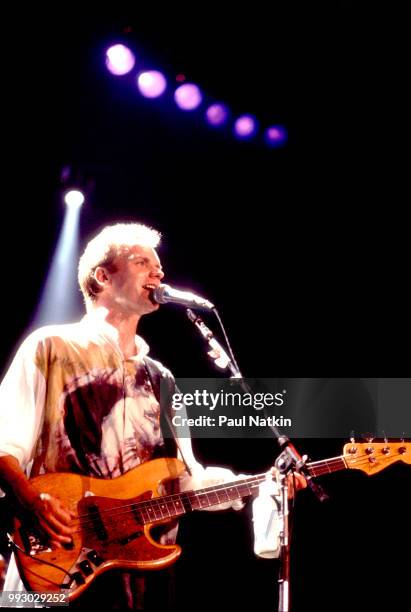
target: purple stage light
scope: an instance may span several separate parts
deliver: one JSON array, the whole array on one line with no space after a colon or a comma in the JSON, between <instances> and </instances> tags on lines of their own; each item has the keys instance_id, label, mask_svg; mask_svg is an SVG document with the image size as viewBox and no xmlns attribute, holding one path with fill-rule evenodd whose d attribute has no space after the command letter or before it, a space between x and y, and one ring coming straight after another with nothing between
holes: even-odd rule
<instances>
[{"instance_id":1,"label":"purple stage light","mask_svg":"<svg viewBox=\"0 0 411 612\"><path fill-rule=\"evenodd\" d=\"M266 142L269 146L274 147L282 146L287 140L287 130L283 126L279 125L275 125L268 127L265 131L264 137Z\"/></svg>"},{"instance_id":2,"label":"purple stage light","mask_svg":"<svg viewBox=\"0 0 411 612\"><path fill-rule=\"evenodd\" d=\"M138 76L137 83L140 93L144 96L148 98L155 98L161 96L164 92L167 86L167 82L164 76L160 71L153 70L143 72Z\"/></svg>"},{"instance_id":3,"label":"purple stage light","mask_svg":"<svg viewBox=\"0 0 411 612\"><path fill-rule=\"evenodd\" d=\"M234 127L234 131L237 137L247 139L245 138L250 138L256 133L257 129L257 124L255 118L251 115L241 115L235 122Z\"/></svg>"},{"instance_id":4,"label":"purple stage light","mask_svg":"<svg viewBox=\"0 0 411 612\"><path fill-rule=\"evenodd\" d=\"M106 52L106 65L108 70L115 75L122 75L126 74L132 70L135 64L135 57L129 48L122 44L117 44L110 47Z\"/></svg>"},{"instance_id":5,"label":"purple stage light","mask_svg":"<svg viewBox=\"0 0 411 612\"><path fill-rule=\"evenodd\" d=\"M174 93L174 98L177 105L180 109L185 110L192 110L196 108L201 104L202 100L202 95L200 90L195 84L189 83L185 83L177 88Z\"/></svg>"},{"instance_id":6,"label":"purple stage light","mask_svg":"<svg viewBox=\"0 0 411 612\"><path fill-rule=\"evenodd\" d=\"M226 106L220 103L215 103L208 108L206 112L206 119L209 124L213 126L218 126L222 125L227 121L228 117L228 110Z\"/></svg>"}]
</instances>

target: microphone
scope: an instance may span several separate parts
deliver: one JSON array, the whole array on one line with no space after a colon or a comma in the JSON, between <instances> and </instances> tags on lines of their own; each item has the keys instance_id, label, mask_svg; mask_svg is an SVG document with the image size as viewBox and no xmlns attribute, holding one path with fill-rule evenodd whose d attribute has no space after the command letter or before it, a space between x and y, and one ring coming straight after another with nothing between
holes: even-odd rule
<instances>
[{"instance_id":1,"label":"microphone","mask_svg":"<svg viewBox=\"0 0 411 612\"><path fill-rule=\"evenodd\" d=\"M172 303L194 308L206 310L213 310L214 306L211 302L190 292L176 289L166 284L162 284L152 291L152 297L156 303L163 304Z\"/></svg>"}]
</instances>

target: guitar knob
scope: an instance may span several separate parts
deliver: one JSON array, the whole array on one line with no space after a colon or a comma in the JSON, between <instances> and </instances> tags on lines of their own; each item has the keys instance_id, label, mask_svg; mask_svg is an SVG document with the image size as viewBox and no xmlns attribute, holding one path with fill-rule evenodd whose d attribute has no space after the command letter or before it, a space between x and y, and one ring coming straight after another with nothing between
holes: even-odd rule
<instances>
[{"instance_id":1,"label":"guitar knob","mask_svg":"<svg viewBox=\"0 0 411 612\"><path fill-rule=\"evenodd\" d=\"M369 457L369 462L372 463L376 463L376 458L374 455L373 457Z\"/></svg>"},{"instance_id":2,"label":"guitar knob","mask_svg":"<svg viewBox=\"0 0 411 612\"><path fill-rule=\"evenodd\" d=\"M87 556L90 561L97 567L103 563L103 559L95 550L91 550L91 551L87 553Z\"/></svg>"},{"instance_id":3,"label":"guitar knob","mask_svg":"<svg viewBox=\"0 0 411 612\"><path fill-rule=\"evenodd\" d=\"M382 448L382 452L385 456L386 455L390 454L390 448L387 446L386 446Z\"/></svg>"},{"instance_id":4,"label":"guitar knob","mask_svg":"<svg viewBox=\"0 0 411 612\"><path fill-rule=\"evenodd\" d=\"M365 453L369 455L373 453L374 452L374 448L371 446L370 446L365 449Z\"/></svg>"},{"instance_id":5,"label":"guitar knob","mask_svg":"<svg viewBox=\"0 0 411 612\"><path fill-rule=\"evenodd\" d=\"M93 570L88 560L84 560L80 562L79 561L78 566L82 571L85 576L89 576L89 575L93 574Z\"/></svg>"},{"instance_id":6,"label":"guitar knob","mask_svg":"<svg viewBox=\"0 0 411 612\"><path fill-rule=\"evenodd\" d=\"M81 585L85 584L85 581L80 571L76 571L70 574L71 579L70 586L74 581L77 585Z\"/></svg>"}]
</instances>

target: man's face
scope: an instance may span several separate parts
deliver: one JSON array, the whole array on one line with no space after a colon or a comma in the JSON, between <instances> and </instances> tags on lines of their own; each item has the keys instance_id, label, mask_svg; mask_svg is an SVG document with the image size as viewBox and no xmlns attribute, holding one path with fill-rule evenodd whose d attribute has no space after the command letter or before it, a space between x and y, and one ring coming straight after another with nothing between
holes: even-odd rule
<instances>
[{"instance_id":1,"label":"man's face","mask_svg":"<svg viewBox=\"0 0 411 612\"><path fill-rule=\"evenodd\" d=\"M150 247L135 246L131 248L129 253L117 257L114 262L116 268L116 272L110 274L110 290L114 301L125 313L143 315L154 311L158 309L159 305L153 303L150 299L151 290L159 285L164 275L159 258L155 250Z\"/></svg>"}]
</instances>

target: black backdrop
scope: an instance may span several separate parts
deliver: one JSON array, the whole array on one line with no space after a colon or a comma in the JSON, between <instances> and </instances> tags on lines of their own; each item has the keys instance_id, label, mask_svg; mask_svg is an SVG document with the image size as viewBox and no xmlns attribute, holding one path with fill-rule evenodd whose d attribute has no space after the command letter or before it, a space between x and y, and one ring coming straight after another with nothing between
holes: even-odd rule
<instances>
[{"instance_id":1,"label":"black backdrop","mask_svg":"<svg viewBox=\"0 0 411 612\"><path fill-rule=\"evenodd\" d=\"M169 282L184 284L208 296L219 307L243 372L249 376L407 376L409 369L404 353L410 338L406 301L409 253L406 211L400 185L404 167L399 154L403 131L403 68L401 16L347 2L286 7L274 2L271 13L261 5L231 11L208 7L96 12L88 17L74 7L9 17L4 26L7 43L5 69L4 164L9 195L4 195L3 314L2 366L6 365L32 317L61 224L63 209L59 199L61 169L68 164L82 173L91 188L89 206L82 212L81 235L83 241L106 222L140 220L150 223L165 234L161 254ZM297 503L293 534L292 593L296 610L372 605L379 610L387 596L393 610L405 601L404 574L409 533L405 500L410 470L398 464L372 478L351 471L323 479L332 501L322 506L304 491ZM239 513L204 513L185 519L180 536L186 552L177 567L181 607L197 602L216 610L247 604L262 610L276 609L275 563L253 557L249 509ZM143 62L151 61L172 77L181 72L204 87L209 96L226 101L235 113L253 112L265 123L278 120L289 128L288 147L271 151L259 143L238 143L229 133L205 128L199 113L179 113L170 102L146 101L134 93L127 80L110 77L101 62L105 44L124 31ZM208 376L213 371L181 310L164 308L142 322L142 331L154 353L179 376ZM206 463L226 465L240 471L264 470L276 454L274 442L196 442L198 457ZM344 440L301 440L298 447L315 459L339 454Z\"/></svg>"}]
</instances>

